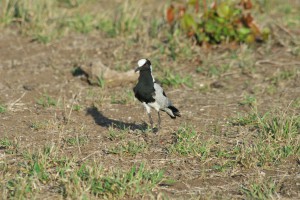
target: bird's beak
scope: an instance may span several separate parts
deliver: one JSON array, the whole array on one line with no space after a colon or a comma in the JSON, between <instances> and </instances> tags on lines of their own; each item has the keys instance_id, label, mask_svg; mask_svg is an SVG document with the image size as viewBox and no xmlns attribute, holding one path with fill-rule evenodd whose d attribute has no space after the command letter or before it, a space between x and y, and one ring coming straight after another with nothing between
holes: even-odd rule
<instances>
[{"instance_id":1,"label":"bird's beak","mask_svg":"<svg viewBox=\"0 0 300 200\"><path fill-rule=\"evenodd\" d=\"M138 72L140 69L140 67L136 67L135 70L135 72Z\"/></svg>"}]
</instances>

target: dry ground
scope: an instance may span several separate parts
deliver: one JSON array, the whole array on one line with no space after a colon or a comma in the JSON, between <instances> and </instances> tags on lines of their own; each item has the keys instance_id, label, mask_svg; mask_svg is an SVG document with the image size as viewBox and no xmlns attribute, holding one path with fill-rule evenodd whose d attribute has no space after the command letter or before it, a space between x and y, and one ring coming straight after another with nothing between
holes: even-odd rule
<instances>
[{"instance_id":1,"label":"dry ground","mask_svg":"<svg viewBox=\"0 0 300 200\"><path fill-rule=\"evenodd\" d=\"M300 123L300 80L299 15L295 11L300 9L299 4L295 3L299 7L291 7L291 13L270 12L262 21L271 26L274 33L271 39L265 44L254 46L241 45L233 50L224 44L207 50L181 39L176 48L176 58L172 60L167 44L143 35L127 37L119 36L110 38L98 31L93 31L87 34L71 33L63 37L44 44L33 41L30 36L22 36L13 28L2 29L0 35L0 104L4 109L0 115L0 147L1 179L3 198L9 198L17 188L7 186L9 180L14 179L23 169L21 163L25 162L24 153L41 151L46 145L57 148L58 154L74 159L77 166L93 163L101 166L105 171L128 170L135 164L144 163L147 170L163 170L163 180L150 189L150 193L134 195L126 194L121 198L210 199L300 199L299 137ZM146 57L153 60L153 71L158 79L164 80L167 75L164 70L168 69L169 73L176 74L192 83L191 88L184 84L163 85L167 94L182 113L182 117L175 120L170 119L166 114L162 114L162 130L154 135L147 126L148 118L139 102L134 99L132 92L134 83L112 88L104 84L104 87L92 86L80 78L72 75L72 70L81 63L87 63L91 60L98 59L111 68L135 66L137 60ZM48 181L38 181L38 186L34 187L33 198L76 198L68 193L66 197L54 188L55 180ZM297 18L296 24L289 25L286 20ZM286 137L281 135L272 137L277 133L290 135ZM45 169L50 175L53 168ZM82 191L77 198L84 198ZM259 137L263 133L271 136Z\"/></svg>"}]
</instances>

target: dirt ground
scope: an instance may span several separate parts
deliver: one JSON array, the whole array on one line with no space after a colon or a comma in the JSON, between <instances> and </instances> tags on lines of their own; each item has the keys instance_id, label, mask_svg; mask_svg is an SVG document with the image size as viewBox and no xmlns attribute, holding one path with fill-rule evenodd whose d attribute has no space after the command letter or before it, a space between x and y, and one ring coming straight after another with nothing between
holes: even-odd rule
<instances>
[{"instance_id":1,"label":"dirt ground","mask_svg":"<svg viewBox=\"0 0 300 200\"><path fill-rule=\"evenodd\" d=\"M6 111L0 114L0 137L16 141L21 149L38 149L48 143L59 144L63 154L76 157L83 161L94 160L106 168L129 169L133 164L144 162L151 169L163 169L165 176L174 180L174 184L157 186L152 192L157 199L162 195L169 198L224 199L246 199L239 189L253 177L264 179L271 177L279 183L280 187L273 199L300 199L300 178L299 155L291 155L277 165L260 167L256 166L245 167L233 166L221 172L213 168L220 160L214 156L204 160L196 156L186 156L168 153L167 147L174 142L174 133L185 124L191 125L204 141L217 140L219 145L230 146L249 138L252 133L246 127L229 125L229 121L240 113L246 113L252 110L251 106L241 104L247 95L255 95L257 109L262 113L272 110L287 110L291 107L294 113L299 114L300 108L291 106L294 102L300 101L300 82L299 27L289 30L292 36L287 34L285 29L275 26L277 32L271 42L255 47L240 46L233 50L223 45L212 49L204 49L196 45L191 45L191 49L197 57L182 56L174 61L166 55L162 55L141 40L129 46L125 38L109 38L98 32L83 35L74 33L48 44L42 44L32 41L30 37L22 36L12 29L0 30L0 103L6 107ZM164 113L162 115L162 130L155 135L147 130L148 118L140 103L133 98L132 89L135 83L112 87L106 84L102 87L89 85L84 79L72 75L72 70L81 63L99 59L105 65L111 68L124 62L134 68L138 59L145 57L151 58L156 57L158 61L153 67L154 74L160 79L164 79L161 68L167 67L183 75L190 75L194 86L164 86L167 94L180 111L183 117L173 120ZM111 148L123 144L129 141L147 142L147 150L133 155L108 153ZM196 73L197 67L226 66L230 66L229 70L210 76L205 73ZM88 138L88 142L83 145L67 145L64 140L78 136ZM121 131L127 130L125 138L113 140L110 136L111 130ZM41 102L47 95L56 101L56 106L43 106ZM290 77L281 79L272 85L273 80L285 71L294 72ZM1 159L18 159L0 150ZM291 36L296 38L297 45L291 43ZM76 105L81 107L77 110L73 110ZM157 120L155 112L152 117Z\"/></svg>"}]
</instances>

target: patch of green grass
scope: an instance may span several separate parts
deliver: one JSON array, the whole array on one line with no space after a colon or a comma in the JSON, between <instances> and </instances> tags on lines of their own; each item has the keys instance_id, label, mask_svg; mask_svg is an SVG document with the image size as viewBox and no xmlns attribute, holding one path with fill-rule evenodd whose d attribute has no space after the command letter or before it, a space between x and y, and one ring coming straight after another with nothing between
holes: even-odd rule
<instances>
[{"instance_id":1,"label":"patch of green grass","mask_svg":"<svg viewBox=\"0 0 300 200\"><path fill-rule=\"evenodd\" d=\"M281 111L276 111L268 112L262 115L258 113L256 109L243 117L238 117L236 121L233 125L238 126L247 126L250 131L255 133L251 143L246 142L242 145L238 145L239 152L237 156L237 159L240 164L247 167L254 166L264 166L268 164L276 164L280 163L283 159L288 157L292 155L299 155L300 151L300 147L299 144L300 140L299 136L300 128L300 116L295 114Z\"/></svg>"},{"instance_id":2,"label":"patch of green grass","mask_svg":"<svg viewBox=\"0 0 300 200\"><path fill-rule=\"evenodd\" d=\"M134 5L131 1L125 1L124 3L117 7L115 11L113 16L108 15L104 17L102 17L99 21L98 29L99 29L103 31L110 37L115 37L118 35L125 35L125 36L133 33L138 29L136 28L140 28L140 17L141 13L140 5L135 3Z\"/></svg>"},{"instance_id":3,"label":"patch of green grass","mask_svg":"<svg viewBox=\"0 0 300 200\"><path fill-rule=\"evenodd\" d=\"M208 77L218 77L227 72L230 70L230 65L223 65L219 66L213 65L208 67L204 66L198 66L196 69L196 73L199 73L204 75Z\"/></svg>"},{"instance_id":4,"label":"patch of green grass","mask_svg":"<svg viewBox=\"0 0 300 200\"><path fill-rule=\"evenodd\" d=\"M117 94L112 94L111 97L111 104L127 104L131 102L133 103L134 101L134 97L135 99L133 92L130 90L127 89L120 92L115 93Z\"/></svg>"},{"instance_id":5,"label":"patch of green grass","mask_svg":"<svg viewBox=\"0 0 300 200\"><path fill-rule=\"evenodd\" d=\"M176 87L184 85L191 88L192 86L193 88L193 81L191 76L190 75L182 76L181 75L177 73L171 72L171 70L166 70L164 74L163 78L160 82L164 85Z\"/></svg>"},{"instance_id":6,"label":"patch of green grass","mask_svg":"<svg viewBox=\"0 0 300 200\"><path fill-rule=\"evenodd\" d=\"M87 1L85 0L57 0L57 1L60 7L61 6L69 8L75 8L79 6L83 3Z\"/></svg>"},{"instance_id":7,"label":"patch of green grass","mask_svg":"<svg viewBox=\"0 0 300 200\"><path fill-rule=\"evenodd\" d=\"M0 149L4 149L5 151L5 153L10 154L15 154L18 150L18 143L14 142L15 141L10 140L7 138L4 138L0 139Z\"/></svg>"},{"instance_id":8,"label":"patch of green grass","mask_svg":"<svg viewBox=\"0 0 300 200\"><path fill-rule=\"evenodd\" d=\"M220 66L213 66L209 67L208 71L207 72L207 76L210 77L217 77L224 73L228 71L230 67L229 65L224 65Z\"/></svg>"},{"instance_id":9,"label":"patch of green grass","mask_svg":"<svg viewBox=\"0 0 300 200\"><path fill-rule=\"evenodd\" d=\"M92 199L96 198L105 199L134 198L140 198L148 196L157 185L164 179L163 172L159 170L148 170L144 163L134 165L127 170L122 170L118 169L110 170L105 169L96 162L90 162L82 163L72 158L65 157L61 152L53 143L45 146L41 149L32 152L24 150L22 155L18 156L18 173L12 173L13 168L7 168L0 173L6 178L3 180L2 197L10 199L19 199L36 198L48 192L50 184L53 188L52 192L59 198L74 199L79 197L82 199Z\"/></svg>"},{"instance_id":10,"label":"patch of green grass","mask_svg":"<svg viewBox=\"0 0 300 200\"><path fill-rule=\"evenodd\" d=\"M53 106L57 106L57 101L53 98L46 94L43 95L43 96L38 99L36 99L36 103L39 105L43 106L45 108Z\"/></svg>"},{"instance_id":11,"label":"patch of green grass","mask_svg":"<svg viewBox=\"0 0 300 200\"><path fill-rule=\"evenodd\" d=\"M291 79L296 76L296 75L295 71L289 70L284 70L282 71L276 75L271 77L270 79L269 77L269 81L272 82L270 83L276 86L282 81Z\"/></svg>"},{"instance_id":12,"label":"patch of green grass","mask_svg":"<svg viewBox=\"0 0 300 200\"><path fill-rule=\"evenodd\" d=\"M256 105L257 101L255 97L251 95L247 95L243 97L245 98L239 102L239 105L246 106L244 105L252 106Z\"/></svg>"},{"instance_id":13,"label":"patch of green grass","mask_svg":"<svg viewBox=\"0 0 300 200\"><path fill-rule=\"evenodd\" d=\"M0 147L3 148L8 148L13 145L13 142L11 141L7 138L4 138L0 140Z\"/></svg>"},{"instance_id":14,"label":"patch of green grass","mask_svg":"<svg viewBox=\"0 0 300 200\"><path fill-rule=\"evenodd\" d=\"M171 145L167 148L170 153L176 153L182 155L191 155L198 156L204 159L210 154L210 146L209 141L204 141L199 137L199 133L192 127L188 125L183 125L185 126L181 126L177 132L175 132L174 137L174 141L172 145Z\"/></svg>"},{"instance_id":15,"label":"patch of green grass","mask_svg":"<svg viewBox=\"0 0 300 200\"><path fill-rule=\"evenodd\" d=\"M296 108L300 108L300 97L296 98L292 103L292 107Z\"/></svg>"},{"instance_id":16,"label":"patch of green grass","mask_svg":"<svg viewBox=\"0 0 300 200\"><path fill-rule=\"evenodd\" d=\"M138 154L139 153L141 153L146 150L148 146L145 142L141 141L138 142L134 141L130 141L126 142L123 142L112 148L110 148L108 152L114 154L121 154L119 155L127 154L131 156L134 156Z\"/></svg>"},{"instance_id":17,"label":"patch of green grass","mask_svg":"<svg viewBox=\"0 0 300 200\"><path fill-rule=\"evenodd\" d=\"M65 139L65 141L68 145L72 146L79 145L81 146L86 144L90 141L89 140L87 136L81 136L77 137L72 137Z\"/></svg>"},{"instance_id":18,"label":"patch of green grass","mask_svg":"<svg viewBox=\"0 0 300 200\"><path fill-rule=\"evenodd\" d=\"M30 126L31 129L38 131L38 130L42 130L46 129L49 125L49 122L47 121L34 121L36 122L32 122Z\"/></svg>"},{"instance_id":19,"label":"patch of green grass","mask_svg":"<svg viewBox=\"0 0 300 200\"><path fill-rule=\"evenodd\" d=\"M108 130L109 131L108 135L109 133L108 139L110 139L112 141L116 140L120 140L124 139L129 131L129 129L128 128L118 129L114 127L116 126L110 126Z\"/></svg>"},{"instance_id":20,"label":"patch of green grass","mask_svg":"<svg viewBox=\"0 0 300 200\"><path fill-rule=\"evenodd\" d=\"M81 105L77 104L73 105L73 110L76 111L80 111L82 109Z\"/></svg>"},{"instance_id":21,"label":"patch of green grass","mask_svg":"<svg viewBox=\"0 0 300 200\"><path fill-rule=\"evenodd\" d=\"M79 15L79 14L65 20L61 25L62 26L68 27L77 32L81 33L86 34L90 32L94 29L95 29L94 26L95 23L94 22L95 16L90 15L92 14Z\"/></svg>"},{"instance_id":22,"label":"patch of green grass","mask_svg":"<svg viewBox=\"0 0 300 200\"><path fill-rule=\"evenodd\" d=\"M104 88L105 86L105 78L104 80L103 75L99 76L98 75L97 83L100 88Z\"/></svg>"},{"instance_id":23,"label":"patch of green grass","mask_svg":"<svg viewBox=\"0 0 300 200\"><path fill-rule=\"evenodd\" d=\"M5 106L0 104L0 113L5 113L6 111L6 107Z\"/></svg>"},{"instance_id":24,"label":"patch of green grass","mask_svg":"<svg viewBox=\"0 0 300 200\"><path fill-rule=\"evenodd\" d=\"M242 194L246 195L247 199L272 199L276 194L278 189L276 183L276 182L271 179L264 179L260 180L254 180L246 186L242 186L241 189Z\"/></svg>"},{"instance_id":25,"label":"patch of green grass","mask_svg":"<svg viewBox=\"0 0 300 200\"><path fill-rule=\"evenodd\" d=\"M251 125L255 126L257 123L257 119L258 117L263 118L263 116L258 116L258 114L253 112L254 113L249 113L243 114L237 113L239 114L235 117L230 119L229 122L231 125L238 126L242 126Z\"/></svg>"}]
</instances>

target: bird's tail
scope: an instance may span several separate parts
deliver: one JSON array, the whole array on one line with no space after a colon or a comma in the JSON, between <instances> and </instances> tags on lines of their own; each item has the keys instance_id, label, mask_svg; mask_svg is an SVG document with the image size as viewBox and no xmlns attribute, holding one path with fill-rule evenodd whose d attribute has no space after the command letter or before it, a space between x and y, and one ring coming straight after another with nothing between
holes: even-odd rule
<instances>
[{"instance_id":1,"label":"bird's tail","mask_svg":"<svg viewBox=\"0 0 300 200\"><path fill-rule=\"evenodd\" d=\"M175 119L177 117L175 116L181 117L181 115L179 111L176 107L172 106L167 107L169 108L171 112L169 112L171 113L167 112L171 118Z\"/></svg>"}]
</instances>

